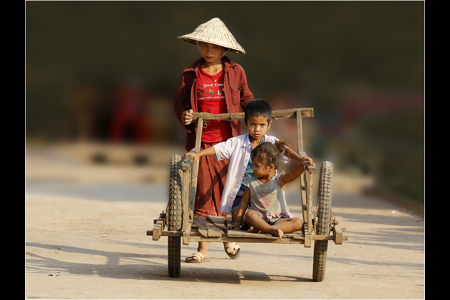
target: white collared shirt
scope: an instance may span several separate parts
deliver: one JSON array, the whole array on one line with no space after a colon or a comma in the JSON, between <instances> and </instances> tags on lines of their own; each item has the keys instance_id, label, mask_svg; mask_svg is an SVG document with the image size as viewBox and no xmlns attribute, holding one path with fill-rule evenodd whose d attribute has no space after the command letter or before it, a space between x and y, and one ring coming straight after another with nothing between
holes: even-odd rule
<instances>
[{"instance_id":1,"label":"white collared shirt","mask_svg":"<svg viewBox=\"0 0 450 300\"><path fill-rule=\"evenodd\" d=\"M215 157L217 161L228 159L230 160L225 186L223 190L220 209L222 213L231 213L233 202L240 188L244 176L245 170L249 162L251 151L251 144L248 133L246 134L231 138L226 141L217 144L213 146L216 152ZM279 139L273 136L265 135L263 138L262 142L266 142L275 143ZM290 160L283 155L283 161L287 162Z\"/></svg>"}]
</instances>

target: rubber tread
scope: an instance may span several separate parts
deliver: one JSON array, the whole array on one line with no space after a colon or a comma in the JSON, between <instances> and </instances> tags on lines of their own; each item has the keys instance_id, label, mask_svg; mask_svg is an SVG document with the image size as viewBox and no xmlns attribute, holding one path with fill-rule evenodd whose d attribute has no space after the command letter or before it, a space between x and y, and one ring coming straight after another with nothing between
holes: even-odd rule
<instances>
[{"instance_id":1,"label":"rubber tread","mask_svg":"<svg viewBox=\"0 0 450 300\"><path fill-rule=\"evenodd\" d=\"M170 172L169 191L168 214L168 231L180 231L182 228L182 204L181 191L182 187L181 182L181 177L179 173L180 167L181 156L177 154L173 154L170 160ZM169 276L174 277L179 277L181 270L181 237L168 237L168 268Z\"/></svg>"},{"instance_id":2,"label":"rubber tread","mask_svg":"<svg viewBox=\"0 0 450 300\"><path fill-rule=\"evenodd\" d=\"M318 201L318 223L316 227L316 235L328 235L331 229L331 205L332 183L333 167L332 163L328 161L324 161L321 166L319 182ZM327 255L328 241L314 241L313 277L313 280L318 281L323 281L325 277L326 259Z\"/></svg>"}]
</instances>

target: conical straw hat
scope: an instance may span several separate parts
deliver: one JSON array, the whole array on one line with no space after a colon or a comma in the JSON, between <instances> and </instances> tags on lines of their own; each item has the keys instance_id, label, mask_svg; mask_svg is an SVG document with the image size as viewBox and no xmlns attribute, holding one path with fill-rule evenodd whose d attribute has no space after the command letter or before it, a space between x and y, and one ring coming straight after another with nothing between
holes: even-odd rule
<instances>
[{"instance_id":1,"label":"conical straw hat","mask_svg":"<svg viewBox=\"0 0 450 300\"><path fill-rule=\"evenodd\" d=\"M197 42L204 42L213 44L218 45L231 50L228 51L242 54L246 53L243 47L236 41L234 37L223 22L218 18L214 18L209 21L198 26L192 33L183 35L177 38L193 44L197 44Z\"/></svg>"}]
</instances>

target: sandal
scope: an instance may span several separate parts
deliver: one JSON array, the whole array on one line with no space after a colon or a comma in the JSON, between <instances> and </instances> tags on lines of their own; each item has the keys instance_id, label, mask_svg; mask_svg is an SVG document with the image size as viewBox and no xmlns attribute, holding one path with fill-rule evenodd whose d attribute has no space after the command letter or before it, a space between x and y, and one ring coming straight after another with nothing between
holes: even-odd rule
<instances>
[{"instance_id":1,"label":"sandal","mask_svg":"<svg viewBox=\"0 0 450 300\"><path fill-rule=\"evenodd\" d=\"M200 252L196 252L192 254L191 255L191 256L186 257L185 263L200 263L205 262L210 260L208 258L204 258L204 255Z\"/></svg>"},{"instance_id":2,"label":"sandal","mask_svg":"<svg viewBox=\"0 0 450 300\"><path fill-rule=\"evenodd\" d=\"M238 259L240 255L240 247L238 243L230 242L224 242L224 247L225 251L230 258L234 259ZM232 252L233 250L237 250L238 251L234 254L231 254L231 250Z\"/></svg>"}]
</instances>

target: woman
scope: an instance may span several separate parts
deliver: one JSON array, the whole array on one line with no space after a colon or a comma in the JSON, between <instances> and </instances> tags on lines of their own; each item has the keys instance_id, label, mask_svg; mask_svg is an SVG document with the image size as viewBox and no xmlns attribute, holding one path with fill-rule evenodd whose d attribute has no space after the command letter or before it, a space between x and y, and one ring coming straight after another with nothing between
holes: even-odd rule
<instances>
[{"instance_id":1,"label":"woman","mask_svg":"<svg viewBox=\"0 0 450 300\"><path fill-rule=\"evenodd\" d=\"M194 32L178 37L180 39L198 46L202 57L184 70L179 89L174 100L174 108L178 119L187 132L186 150L190 151L195 145L196 128L192 121L193 112L226 113L239 112L239 106L243 109L253 96L247 85L247 80L244 69L238 64L231 61L225 54L231 52L245 54L245 50L240 46L222 21L218 18L214 18L209 21L197 27ZM229 161L216 161L213 156L201 158L199 162L198 182L195 203L194 215L205 218L206 215L223 216L220 210L221 195L225 184ZM241 135L239 123L236 119L232 121L215 121L207 122L202 134L201 150L210 147L231 137ZM209 257L206 242L199 242L197 252L186 258L186 262L201 262ZM224 243L225 250L230 257L236 259L240 253L239 246L235 243Z\"/></svg>"}]
</instances>

